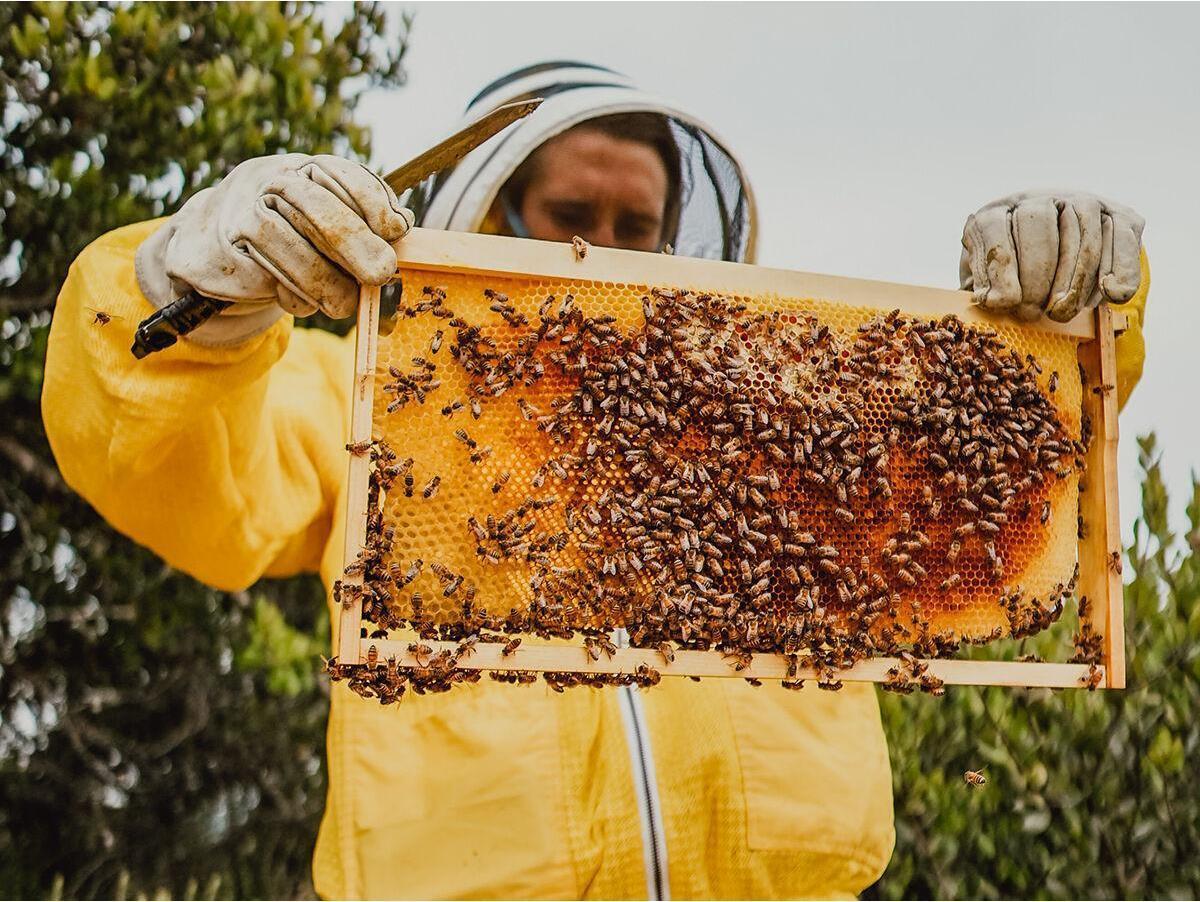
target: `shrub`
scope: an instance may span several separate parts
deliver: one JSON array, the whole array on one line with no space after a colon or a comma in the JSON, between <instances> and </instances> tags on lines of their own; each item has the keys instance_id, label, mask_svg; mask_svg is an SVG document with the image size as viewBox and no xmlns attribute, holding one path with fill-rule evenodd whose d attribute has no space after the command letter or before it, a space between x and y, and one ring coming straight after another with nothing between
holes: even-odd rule
<instances>
[{"instance_id":1,"label":"shrub","mask_svg":"<svg viewBox=\"0 0 1200 902\"><path fill-rule=\"evenodd\" d=\"M1200 792L1193 781L1200 748L1200 482L1194 481L1186 536L1175 536L1168 527L1167 498L1154 437L1141 438L1142 504L1124 566L1128 687L1125 691L1043 690L962 687L949 689L944 699L881 695L894 775L897 844L889 869L868 895L874 898L1194 898L1200 895ZM1009 655L1035 651L1048 659L1070 648L1075 622L1062 622L1021 649L1009 642ZM984 771L989 782L982 789L967 788L961 776L967 768Z\"/></svg>"}]
</instances>

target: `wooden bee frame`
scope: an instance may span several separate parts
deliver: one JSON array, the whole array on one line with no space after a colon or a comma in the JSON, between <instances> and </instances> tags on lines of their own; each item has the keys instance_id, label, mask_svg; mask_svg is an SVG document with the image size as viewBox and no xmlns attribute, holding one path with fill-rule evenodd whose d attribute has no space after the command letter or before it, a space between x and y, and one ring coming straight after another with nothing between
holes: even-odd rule
<instances>
[{"instance_id":1,"label":"wooden bee frame","mask_svg":"<svg viewBox=\"0 0 1200 902\"><path fill-rule=\"evenodd\" d=\"M934 318L952 313L967 323L988 324L1000 321L972 303L969 293L593 247L582 258L571 245L470 234L414 229L396 246L401 276L405 269L696 288L711 292L820 298ZM1125 316L1103 305L1065 324L1043 321L1027 327L1079 338L1078 360L1089 384L1101 388L1083 393L1084 412L1092 421L1093 437L1087 452L1087 479L1081 486L1080 512L1089 527L1078 544L1079 581L1076 594L1090 599L1088 621L1103 643L1100 664L939 659L923 660L930 674L948 684L1069 688L1088 684L1105 688L1125 687L1123 584L1112 557L1121 553L1118 507L1115 335L1124 329ZM582 646L525 644L505 656L501 642L482 642L456 666L479 670L633 674L642 664L665 676L728 677L774 680L819 678L815 670L803 668L789 675L787 656L758 652L739 670L719 651L678 650L670 663L655 649L622 648L595 661ZM355 445L372 441L372 410L378 338L380 289L363 286L358 319L350 443ZM394 656L400 666L421 666L404 640L361 638L361 602L352 594L340 613L333 643L341 664L366 663L368 646L374 646L380 661ZM350 454L344 560L354 561L365 547L370 464L366 454ZM868 659L836 674L839 680L885 682L898 658ZM457 648L454 642L425 641L433 653ZM351 584L362 578L351 574L344 581Z\"/></svg>"}]
</instances>

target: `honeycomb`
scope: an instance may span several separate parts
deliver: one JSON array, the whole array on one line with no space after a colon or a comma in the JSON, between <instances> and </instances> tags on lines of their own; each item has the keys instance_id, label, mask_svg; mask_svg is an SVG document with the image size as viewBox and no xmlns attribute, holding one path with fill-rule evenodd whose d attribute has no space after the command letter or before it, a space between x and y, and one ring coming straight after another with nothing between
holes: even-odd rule
<instances>
[{"instance_id":1,"label":"honeycomb","mask_svg":"<svg viewBox=\"0 0 1200 902\"><path fill-rule=\"evenodd\" d=\"M396 316L381 329L373 409L377 506L364 617L383 630L406 626L456 639L485 628L553 637L596 636L623 626L636 646L784 652L820 649L830 667L907 647L934 654L940 642L979 641L1037 630L1056 615L1076 573L1078 489L1085 439L1075 338L1017 326L981 327L810 298L702 294L673 287L406 270Z\"/></svg>"}]
</instances>

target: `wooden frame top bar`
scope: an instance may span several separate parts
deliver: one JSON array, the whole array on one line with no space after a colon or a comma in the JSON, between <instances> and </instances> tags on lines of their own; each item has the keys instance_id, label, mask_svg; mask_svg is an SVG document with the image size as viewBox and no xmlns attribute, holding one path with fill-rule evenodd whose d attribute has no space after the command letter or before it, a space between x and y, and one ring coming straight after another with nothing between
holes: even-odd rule
<instances>
[{"instance_id":1,"label":"wooden frame top bar","mask_svg":"<svg viewBox=\"0 0 1200 902\"><path fill-rule=\"evenodd\" d=\"M590 246L585 259L577 259L571 244L415 228L394 245L400 268L480 273L682 288L726 293L835 300L844 304L887 310L898 307L908 314L939 317L952 312L965 322L997 326L1012 325L1011 319L987 312L973 303L970 292L775 269L760 266ZM1020 327L1088 339L1095 337L1095 314L1089 309L1066 324L1043 319Z\"/></svg>"}]
</instances>

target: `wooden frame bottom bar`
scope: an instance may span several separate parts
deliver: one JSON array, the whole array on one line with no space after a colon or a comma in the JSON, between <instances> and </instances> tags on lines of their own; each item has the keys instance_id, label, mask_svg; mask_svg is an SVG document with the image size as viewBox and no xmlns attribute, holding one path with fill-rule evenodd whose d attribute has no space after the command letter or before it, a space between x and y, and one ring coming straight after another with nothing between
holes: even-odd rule
<instances>
[{"instance_id":1,"label":"wooden frame bottom bar","mask_svg":"<svg viewBox=\"0 0 1200 902\"><path fill-rule=\"evenodd\" d=\"M599 660L593 660L582 646L523 644L509 655L502 655L503 643L479 643L456 664L463 669L506 671L546 671L615 674L633 674L642 664L666 676L694 676L716 678L793 679L818 680L818 674L813 668L801 668L789 678L787 657L780 654L753 654L749 666L736 671L733 659L715 651L676 650L673 663L668 663L660 652L648 649L620 648L610 657L601 651ZM1015 687L1078 688L1084 685L1091 669L1087 664L941 659L922 659L929 672L949 685L997 685ZM444 651L454 652L458 647L456 642L421 640L420 644L432 650L418 659L409 649L409 642L379 639L362 641L377 648L379 667L391 656L403 667L426 666L429 657ZM889 671L901 663L897 658L873 658L833 674L837 680L856 682L885 682Z\"/></svg>"}]
</instances>

